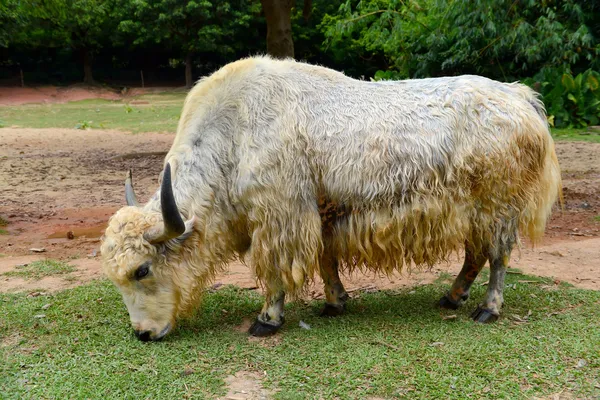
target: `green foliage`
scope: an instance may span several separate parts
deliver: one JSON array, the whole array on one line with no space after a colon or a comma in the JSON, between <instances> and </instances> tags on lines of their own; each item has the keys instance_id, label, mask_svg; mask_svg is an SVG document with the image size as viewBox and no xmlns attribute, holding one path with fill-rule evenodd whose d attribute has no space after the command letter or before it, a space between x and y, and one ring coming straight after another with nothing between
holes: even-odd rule
<instances>
[{"instance_id":1,"label":"green foliage","mask_svg":"<svg viewBox=\"0 0 600 400\"><path fill-rule=\"evenodd\" d=\"M312 0L312 11L308 19L303 16L302 1L297 2L297 7L293 9L292 18L292 26L296 58L318 64L328 66L335 69L344 71L348 75L356 77L365 76L372 76L379 68L378 63L379 59L368 60L364 58L353 48L349 42L341 42L331 46L326 42L326 33L329 28L328 22L332 15L336 15L338 10L345 0Z\"/></svg>"},{"instance_id":2,"label":"green foliage","mask_svg":"<svg viewBox=\"0 0 600 400\"><path fill-rule=\"evenodd\" d=\"M524 80L524 82L540 92L546 107L550 124L557 127L585 127L589 125L598 125L600 121L600 74L590 69L575 76L567 72L561 73L555 69L544 69L533 78Z\"/></svg>"},{"instance_id":3,"label":"green foliage","mask_svg":"<svg viewBox=\"0 0 600 400\"><path fill-rule=\"evenodd\" d=\"M233 54L238 48L240 41L260 11L260 2L256 0L209 1L205 0L192 1L188 0L120 0L119 3L122 14L122 18L119 23L119 30L124 33L132 35L134 44L141 45L152 43L162 43L167 46L174 48L184 56L190 53L217 52L223 55Z\"/></svg>"},{"instance_id":4,"label":"green foliage","mask_svg":"<svg viewBox=\"0 0 600 400\"><path fill-rule=\"evenodd\" d=\"M15 270L4 273L3 275L8 276L39 280L40 279L47 276L60 275L67 274L76 270L74 267L66 263L60 261L49 259L44 259L46 260L35 261L16 268Z\"/></svg>"},{"instance_id":5,"label":"green foliage","mask_svg":"<svg viewBox=\"0 0 600 400\"><path fill-rule=\"evenodd\" d=\"M22 13L20 13L18 0L5 0L0 3L0 47L7 47L13 33L24 27L25 23Z\"/></svg>"},{"instance_id":6,"label":"green foliage","mask_svg":"<svg viewBox=\"0 0 600 400\"><path fill-rule=\"evenodd\" d=\"M389 65L373 74L376 80L464 74L477 74L504 81L515 81L539 73L527 82L541 92L549 114L549 122L558 127L581 127L598 124L600 116L600 92L598 88L599 75L591 67L599 68L600 42L600 27L598 23L598 7L590 2L567 0L558 4L552 1L479 0L474 1L432 0L412 1L390 0L348 0L340 7L338 15L325 16L327 43L331 46L349 46L363 56L384 57ZM571 71L579 72L575 77Z\"/></svg>"},{"instance_id":7,"label":"green foliage","mask_svg":"<svg viewBox=\"0 0 600 400\"><path fill-rule=\"evenodd\" d=\"M34 0L23 0L16 3L15 9L18 17L10 26L19 28L12 32L6 45L11 50L8 64L19 65L35 63L40 63L42 68L47 66L43 64L44 53L50 53L55 55L68 49L72 56L85 66L85 79L87 83L92 83L91 66L94 55L98 53L102 47L110 44L111 32L115 31L117 21L113 18L114 0L47 0L41 3ZM2 28L0 28L0 46L1 44ZM35 61L31 60L33 54ZM9 0L9 5L14 0Z\"/></svg>"},{"instance_id":8,"label":"green foliage","mask_svg":"<svg viewBox=\"0 0 600 400\"><path fill-rule=\"evenodd\" d=\"M84 130L91 129L92 127L93 121L83 121L83 120L76 124L74 128L77 129Z\"/></svg>"},{"instance_id":9,"label":"green foliage","mask_svg":"<svg viewBox=\"0 0 600 400\"><path fill-rule=\"evenodd\" d=\"M26 0L18 3L18 11L25 31L17 32L12 40L15 44L28 47L42 47L46 48L70 46L74 49L85 49L94 50L100 48L114 28L114 22L111 17L114 5L112 1L94 0L48 0L40 4L33 0Z\"/></svg>"},{"instance_id":10,"label":"green foliage","mask_svg":"<svg viewBox=\"0 0 600 400\"><path fill-rule=\"evenodd\" d=\"M324 20L329 27L327 31L328 42L332 47L349 41L353 48L361 48L365 54L384 56L388 64L384 70L396 71L398 76L404 78L475 73L495 79L510 80L529 76L543 68L577 69L583 66L598 66L597 56L600 55L599 28L597 22L598 13L593 2L567 0L557 4L552 1L477 0L473 1L433 0L412 1L392 0L347 0L340 8L339 13Z\"/></svg>"}]
</instances>

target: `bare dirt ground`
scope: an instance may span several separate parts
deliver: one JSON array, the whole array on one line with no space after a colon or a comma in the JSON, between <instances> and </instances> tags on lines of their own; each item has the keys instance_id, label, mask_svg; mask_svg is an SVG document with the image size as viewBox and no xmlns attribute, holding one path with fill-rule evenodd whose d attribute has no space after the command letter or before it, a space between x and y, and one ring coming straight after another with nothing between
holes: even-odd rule
<instances>
[{"instance_id":1,"label":"bare dirt ground","mask_svg":"<svg viewBox=\"0 0 600 400\"><path fill-rule=\"evenodd\" d=\"M54 291L76 286L102 276L98 253L99 239L110 216L124 204L124 181L127 168L133 168L137 196L144 202L155 190L163 159L163 155L122 158L124 154L168 151L174 136L170 134L129 134L116 131L56 129L28 129L6 128L0 130L0 216L9 223L1 228L9 233L0 235L0 291ZM600 221L593 219L600 214L600 144L557 142L557 150L563 172L565 191L565 212L556 211L548 226L545 240L534 249L524 246L520 253L514 251L511 266L531 274L553 277L583 288L600 290ZM462 263L458 260L447 265L436 265L433 270L389 277L357 274L344 278L348 291L396 288L431 282L444 272L457 273ZM64 260L75 266L77 271L68 275L47 277L37 281L1 275L24 264L43 258ZM217 279L216 284L234 284L248 289L257 285L248 268L235 262L228 272ZM320 284L311 289L313 298L321 297ZM45 249L41 254L30 249Z\"/></svg>"},{"instance_id":2,"label":"bare dirt ground","mask_svg":"<svg viewBox=\"0 0 600 400\"><path fill-rule=\"evenodd\" d=\"M271 391L267 390L262 387L260 374L258 372L240 371L234 375L230 376L225 379L227 386L228 392L224 399L229 400L260 400L272 398L272 394Z\"/></svg>"},{"instance_id":3,"label":"bare dirt ground","mask_svg":"<svg viewBox=\"0 0 600 400\"><path fill-rule=\"evenodd\" d=\"M163 88L159 87L151 88L137 88L121 90L77 84L66 87L47 86L33 87L4 87L0 88L0 105L11 105L11 106L29 103L62 103L90 99L120 100L126 97L156 92L163 92L166 90L171 90L174 88Z\"/></svg>"}]
</instances>

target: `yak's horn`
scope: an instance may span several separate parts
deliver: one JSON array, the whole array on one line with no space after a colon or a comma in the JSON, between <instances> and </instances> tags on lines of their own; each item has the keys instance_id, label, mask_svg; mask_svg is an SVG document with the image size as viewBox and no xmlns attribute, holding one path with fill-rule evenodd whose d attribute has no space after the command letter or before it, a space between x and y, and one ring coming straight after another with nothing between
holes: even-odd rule
<instances>
[{"instance_id":1,"label":"yak's horn","mask_svg":"<svg viewBox=\"0 0 600 400\"><path fill-rule=\"evenodd\" d=\"M164 238L173 238L182 235L186 230L186 226L178 210L174 196L171 181L171 168L168 162L165 167L161 188L161 209L164 222Z\"/></svg>"},{"instance_id":2,"label":"yak's horn","mask_svg":"<svg viewBox=\"0 0 600 400\"><path fill-rule=\"evenodd\" d=\"M125 194L126 202L128 206L139 206L133 187L132 180L132 171L131 168L128 172L127 177L125 183Z\"/></svg>"}]
</instances>

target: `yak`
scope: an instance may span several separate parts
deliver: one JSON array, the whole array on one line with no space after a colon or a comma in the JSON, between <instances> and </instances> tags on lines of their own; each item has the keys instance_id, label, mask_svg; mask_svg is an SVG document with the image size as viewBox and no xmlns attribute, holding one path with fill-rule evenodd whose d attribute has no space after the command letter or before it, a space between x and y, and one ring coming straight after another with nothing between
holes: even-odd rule
<instances>
[{"instance_id":1,"label":"yak","mask_svg":"<svg viewBox=\"0 0 600 400\"><path fill-rule=\"evenodd\" d=\"M249 265L266 292L264 306L248 332L259 337L274 334L284 323L284 300L297 298L318 272L324 283L326 302L322 315L335 316L344 312L348 297L339 274L357 269L388 273L436 264L464 251L464 266L449 291L437 302L441 307L456 309L466 300L473 282L488 260L491 272L486 296L471 316L477 322L492 322L498 318L503 302L504 279L512 249L520 244L520 234L526 234L534 244L540 239L553 206L561 196L560 170L542 102L534 91L520 83L503 83L473 75L392 81L359 81L331 69L301 62L258 56L238 60L199 80L186 97L172 147L165 158L156 193L144 204L137 203L130 172L125 181L126 204L111 217L101 243L103 270L122 294L136 336L143 341L159 340L172 330L177 319L193 310L210 281L235 258Z\"/></svg>"}]
</instances>

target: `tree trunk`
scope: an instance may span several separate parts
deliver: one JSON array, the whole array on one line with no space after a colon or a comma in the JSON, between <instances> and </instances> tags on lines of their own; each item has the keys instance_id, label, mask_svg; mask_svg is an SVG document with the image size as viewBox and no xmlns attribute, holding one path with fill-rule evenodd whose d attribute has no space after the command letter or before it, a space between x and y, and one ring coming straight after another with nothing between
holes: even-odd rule
<instances>
[{"instance_id":1,"label":"tree trunk","mask_svg":"<svg viewBox=\"0 0 600 400\"><path fill-rule=\"evenodd\" d=\"M93 77L92 70L92 60L93 58L89 50L85 49L82 50L83 54L84 79L83 82L86 84L92 85L96 83Z\"/></svg>"},{"instance_id":2,"label":"tree trunk","mask_svg":"<svg viewBox=\"0 0 600 400\"><path fill-rule=\"evenodd\" d=\"M312 12L312 0L304 0L303 12L303 16L306 22L307 21L308 21Z\"/></svg>"},{"instance_id":3,"label":"tree trunk","mask_svg":"<svg viewBox=\"0 0 600 400\"><path fill-rule=\"evenodd\" d=\"M192 80L192 57L191 53L188 53L185 60L185 74L186 88L191 88L193 83Z\"/></svg>"},{"instance_id":4,"label":"tree trunk","mask_svg":"<svg viewBox=\"0 0 600 400\"><path fill-rule=\"evenodd\" d=\"M276 58L294 57L294 48L291 25L291 11L294 0L261 0L262 6L264 11L267 24L267 50L268 54Z\"/></svg>"}]
</instances>

